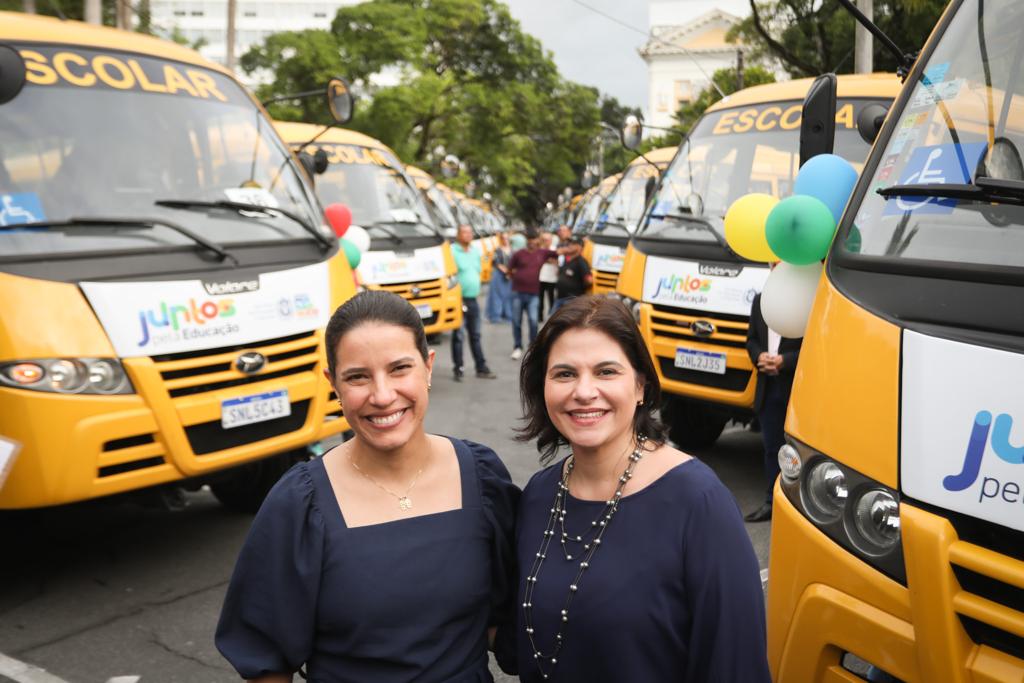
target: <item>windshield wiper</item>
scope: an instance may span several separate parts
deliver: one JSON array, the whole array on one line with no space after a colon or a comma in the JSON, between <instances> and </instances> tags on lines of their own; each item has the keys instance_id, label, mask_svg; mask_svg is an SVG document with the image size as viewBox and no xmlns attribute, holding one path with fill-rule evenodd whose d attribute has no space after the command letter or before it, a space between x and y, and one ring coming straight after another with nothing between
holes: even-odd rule
<instances>
[{"instance_id":1,"label":"windshield wiper","mask_svg":"<svg viewBox=\"0 0 1024 683\"><path fill-rule=\"evenodd\" d=\"M140 228L166 227L187 237L204 248L216 254L220 261L230 260L233 264L238 265L237 259L221 246L199 235L187 228L167 220L155 218L137 218L75 217L62 221L43 221L0 226L0 230L29 229L39 229L89 227Z\"/></svg>"},{"instance_id":2,"label":"windshield wiper","mask_svg":"<svg viewBox=\"0 0 1024 683\"><path fill-rule=\"evenodd\" d=\"M996 202L1024 206L1024 181L1009 180L985 177L978 177L973 184L956 184L934 183L899 185L878 189L877 193L885 198L896 197L929 197L959 199L983 202Z\"/></svg>"},{"instance_id":3,"label":"windshield wiper","mask_svg":"<svg viewBox=\"0 0 1024 683\"><path fill-rule=\"evenodd\" d=\"M368 230L375 229L384 233L394 240L396 244L403 244L403 239L399 234L387 226L391 224L399 224L402 222L392 221L375 221L367 228Z\"/></svg>"},{"instance_id":4,"label":"windshield wiper","mask_svg":"<svg viewBox=\"0 0 1024 683\"><path fill-rule=\"evenodd\" d=\"M318 230L296 214L287 210L276 207L269 207L246 203L223 200L210 201L200 200L157 200L153 203L159 206L175 209L216 208L237 211L248 211L266 213L272 212L290 219L296 223L316 240L325 252L333 246L330 240L323 235Z\"/></svg>"},{"instance_id":5,"label":"windshield wiper","mask_svg":"<svg viewBox=\"0 0 1024 683\"><path fill-rule=\"evenodd\" d=\"M709 233L714 237L716 242L729 254L733 255L738 259L743 260L728 244L724 237L718 233L709 221L690 215L678 213L667 213L665 214L652 214L650 218L672 219L690 225L694 225Z\"/></svg>"}]
</instances>

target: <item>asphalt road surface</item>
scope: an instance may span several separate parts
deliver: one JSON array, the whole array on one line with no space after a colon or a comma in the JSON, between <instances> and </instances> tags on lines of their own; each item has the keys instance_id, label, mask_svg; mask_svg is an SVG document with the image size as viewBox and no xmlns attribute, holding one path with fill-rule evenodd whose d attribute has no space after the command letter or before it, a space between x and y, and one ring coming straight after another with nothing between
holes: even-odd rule
<instances>
[{"instance_id":1,"label":"asphalt road surface","mask_svg":"<svg viewBox=\"0 0 1024 683\"><path fill-rule=\"evenodd\" d=\"M230 572L252 517L224 510L207 491L188 494L186 509L173 511L126 502L99 501L39 511L0 512L0 682L63 683L231 683L240 679L214 648L213 633ZM539 466L534 446L514 442L512 430L518 415L518 363L510 359L511 331L507 325L484 325L484 347L497 380L481 380L469 373L462 384L452 381L449 334L435 347L437 358L427 424L430 432L454 435L488 444L500 454L518 484L523 485ZM757 506L763 494L760 437L741 428L729 428L713 449L695 454L716 470L745 512ZM770 524L747 525L762 568L767 566ZM498 673L497 681L516 680Z\"/></svg>"}]
</instances>

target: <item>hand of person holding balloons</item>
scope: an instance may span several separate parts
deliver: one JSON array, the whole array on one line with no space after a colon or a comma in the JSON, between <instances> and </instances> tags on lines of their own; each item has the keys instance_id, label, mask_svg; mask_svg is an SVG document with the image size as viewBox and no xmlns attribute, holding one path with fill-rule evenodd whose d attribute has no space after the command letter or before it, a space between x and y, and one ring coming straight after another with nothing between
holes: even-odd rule
<instances>
[{"instance_id":1,"label":"hand of person holding balloons","mask_svg":"<svg viewBox=\"0 0 1024 683\"><path fill-rule=\"evenodd\" d=\"M730 248L745 259L762 262L780 262L768 277L761 295L762 314L768 326L785 338L803 337L822 270L822 263L835 235L837 226L857 179L857 172L849 162L837 155L823 154L808 160L797 174L793 195L780 201L771 195L755 193L740 197L730 207L725 216L725 237ZM776 375L782 362L779 356L778 366L771 365Z\"/></svg>"}]
</instances>

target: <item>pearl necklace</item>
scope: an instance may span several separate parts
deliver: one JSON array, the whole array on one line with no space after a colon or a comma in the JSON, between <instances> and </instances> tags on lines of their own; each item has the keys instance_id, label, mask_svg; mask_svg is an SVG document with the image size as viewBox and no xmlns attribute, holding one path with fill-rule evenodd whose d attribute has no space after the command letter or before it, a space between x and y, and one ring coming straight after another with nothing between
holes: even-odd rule
<instances>
[{"instance_id":1,"label":"pearl necklace","mask_svg":"<svg viewBox=\"0 0 1024 683\"><path fill-rule=\"evenodd\" d=\"M626 469L620 477L614 494L584 534L570 536L565 530L566 502L569 478L574 468L574 456L570 456L565 472L559 482L555 498L540 546L526 580L523 603L525 630L537 665L543 679L548 679L557 664L559 654L564 642L563 631L569 619L569 610L581 582L583 575L600 545L607 527L618 508L625 486L632 477L636 465L643 456L646 437L638 434L636 447L630 455ZM548 653L542 652L535 643L532 613L534 591L541 568L549 550L551 539L556 535L556 527L560 528L560 544L566 561L574 561L574 555L567 543L582 544L582 555L576 576L570 585L566 599L561 610L561 619L552 650ZM545 665L551 665L546 671Z\"/></svg>"}]
</instances>

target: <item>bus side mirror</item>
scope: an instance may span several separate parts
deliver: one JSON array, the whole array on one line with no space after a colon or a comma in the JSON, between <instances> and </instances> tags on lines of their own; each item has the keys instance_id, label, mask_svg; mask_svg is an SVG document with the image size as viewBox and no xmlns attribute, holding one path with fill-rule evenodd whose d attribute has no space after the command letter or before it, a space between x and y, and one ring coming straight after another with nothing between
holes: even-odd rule
<instances>
[{"instance_id":1,"label":"bus side mirror","mask_svg":"<svg viewBox=\"0 0 1024 683\"><path fill-rule=\"evenodd\" d=\"M26 67L23 59L18 51L8 45L0 45L0 105L5 104L15 98L21 91L26 81Z\"/></svg>"},{"instance_id":2,"label":"bus side mirror","mask_svg":"<svg viewBox=\"0 0 1024 683\"><path fill-rule=\"evenodd\" d=\"M623 146L630 150L634 150L638 149L641 143L643 125L641 120L636 116L631 114L627 116L621 130L621 141Z\"/></svg>"},{"instance_id":3,"label":"bus side mirror","mask_svg":"<svg viewBox=\"0 0 1024 683\"><path fill-rule=\"evenodd\" d=\"M834 73L820 75L811 86L804 100L800 132L800 163L801 167L809 159L820 154L832 153L834 146L836 109L837 105L837 78Z\"/></svg>"},{"instance_id":4,"label":"bus side mirror","mask_svg":"<svg viewBox=\"0 0 1024 683\"><path fill-rule=\"evenodd\" d=\"M326 89L326 96L328 108L335 122L339 124L344 124L348 122L352 119L354 107L354 100L347 82L343 79L339 77L334 77L328 83Z\"/></svg>"},{"instance_id":5,"label":"bus side mirror","mask_svg":"<svg viewBox=\"0 0 1024 683\"><path fill-rule=\"evenodd\" d=\"M859 114L857 120L857 126L859 134L867 144L872 145L877 137L884 122L884 120L888 112L888 108L879 104L871 104L864 107Z\"/></svg>"},{"instance_id":6,"label":"bus side mirror","mask_svg":"<svg viewBox=\"0 0 1024 683\"><path fill-rule=\"evenodd\" d=\"M327 170L328 164L328 160L327 153L322 149L318 149L315 153L311 154L305 151L300 152L297 157L311 179L316 175L322 174Z\"/></svg>"}]
</instances>

